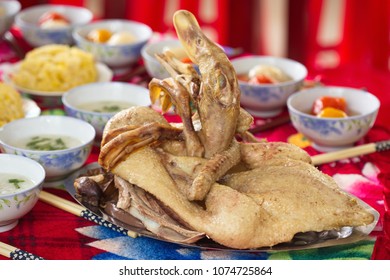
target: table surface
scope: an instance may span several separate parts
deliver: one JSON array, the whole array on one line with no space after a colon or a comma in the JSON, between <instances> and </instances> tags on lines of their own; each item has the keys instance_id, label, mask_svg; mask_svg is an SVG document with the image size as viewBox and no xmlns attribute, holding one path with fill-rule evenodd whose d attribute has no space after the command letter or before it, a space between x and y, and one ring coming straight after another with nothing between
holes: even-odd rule
<instances>
[{"instance_id":1,"label":"table surface","mask_svg":"<svg viewBox=\"0 0 390 280\"><path fill-rule=\"evenodd\" d=\"M254 252L227 250L203 250L199 248L187 247L145 237L132 238L52 206L42 201L38 201L33 210L22 218L14 229L0 234L0 241L49 260L134 259L152 260L217 259L261 259L390 259L390 243L389 239L390 225L388 208L390 196L390 152L381 152L325 164L318 168L325 173L335 177L344 189L357 196L374 208L380 213L380 221L368 239L351 244L315 249L273 252ZM380 99L381 107L376 123L367 135L357 145L390 139L390 128L387 122L390 117L390 74L374 71L365 74L349 69L346 75L330 71L310 72L309 78L314 80L319 77L324 84L366 88ZM307 144L291 125L291 123L286 123L255 135L260 138L265 138L269 141L282 141L302 145ZM17 54L7 42L0 42L0 63L19 61ZM57 184L44 185L44 190L68 200L74 201L61 182ZM146 86L150 78L143 72L125 81ZM100 148L94 147L86 163L96 162ZM22 48L29 49L18 35L17 30L12 31ZM319 153L310 146L302 146L311 156ZM43 114L63 113L62 108L58 110L43 110ZM255 118L255 125L265 123L265 119ZM176 116L168 116L167 118L176 118ZM8 259L1 255L0 259ZM287 114L286 110L281 114ZM116 76L116 80L121 78Z\"/></svg>"}]
</instances>

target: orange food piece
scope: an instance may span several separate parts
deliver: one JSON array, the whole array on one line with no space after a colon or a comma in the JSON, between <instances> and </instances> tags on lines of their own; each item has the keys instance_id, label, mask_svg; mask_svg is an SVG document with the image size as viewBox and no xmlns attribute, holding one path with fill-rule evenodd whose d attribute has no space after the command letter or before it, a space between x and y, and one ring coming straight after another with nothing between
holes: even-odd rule
<instances>
[{"instance_id":1,"label":"orange food piece","mask_svg":"<svg viewBox=\"0 0 390 280\"><path fill-rule=\"evenodd\" d=\"M317 114L317 117L328 118L342 118L347 117L347 114L342 110L331 107L326 107Z\"/></svg>"},{"instance_id":2,"label":"orange food piece","mask_svg":"<svg viewBox=\"0 0 390 280\"><path fill-rule=\"evenodd\" d=\"M69 20L59 13L55 12L46 12L46 13L42 15L39 19L39 23L40 25L47 21L51 21L60 20L69 23Z\"/></svg>"},{"instance_id":3,"label":"orange food piece","mask_svg":"<svg viewBox=\"0 0 390 280\"><path fill-rule=\"evenodd\" d=\"M312 114L317 115L324 109L328 107L329 107L340 110L346 113L347 108L347 104L344 98L340 97L324 96L315 100L315 101L312 108Z\"/></svg>"},{"instance_id":4,"label":"orange food piece","mask_svg":"<svg viewBox=\"0 0 390 280\"><path fill-rule=\"evenodd\" d=\"M189 57L185 57L181 59L181 62L186 63L192 63L192 61Z\"/></svg>"},{"instance_id":5,"label":"orange food piece","mask_svg":"<svg viewBox=\"0 0 390 280\"><path fill-rule=\"evenodd\" d=\"M88 40L97 43L104 43L108 41L112 35L112 34L109 30L105 29L94 29L88 33L87 38Z\"/></svg>"},{"instance_id":6,"label":"orange food piece","mask_svg":"<svg viewBox=\"0 0 390 280\"><path fill-rule=\"evenodd\" d=\"M254 84L271 84L273 83L271 79L270 79L264 75L260 75L262 74L258 75L254 77L249 80L249 83Z\"/></svg>"}]
</instances>

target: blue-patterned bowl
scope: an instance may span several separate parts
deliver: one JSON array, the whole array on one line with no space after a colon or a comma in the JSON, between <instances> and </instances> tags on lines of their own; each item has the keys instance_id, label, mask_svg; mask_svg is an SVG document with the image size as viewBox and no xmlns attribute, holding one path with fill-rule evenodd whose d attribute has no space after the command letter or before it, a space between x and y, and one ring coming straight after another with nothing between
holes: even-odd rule
<instances>
[{"instance_id":1,"label":"blue-patterned bowl","mask_svg":"<svg viewBox=\"0 0 390 280\"><path fill-rule=\"evenodd\" d=\"M272 117L281 113L285 107L288 97L295 92L300 90L307 75L307 70L305 66L298 62L290 59L280 57L268 56L246 56L231 60L232 64L238 76L243 75L248 75L250 70L259 65L267 65L279 68L283 72L292 78L290 81L283 82L272 84L253 84L240 80L239 81L241 92L241 104L248 112L257 117Z\"/></svg>"},{"instance_id":2,"label":"blue-patterned bowl","mask_svg":"<svg viewBox=\"0 0 390 280\"><path fill-rule=\"evenodd\" d=\"M66 114L69 116L80 119L89 123L95 128L97 143L101 139L104 127L110 118L116 114L119 110L127 108L127 106L150 106L151 104L148 90L144 87L128 83L118 82L103 82L101 83L93 83L77 87L65 93L62 97L62 101ZM114 103L117 108L112 108L106 111L91 107L91 103L103 103L107 104L109 107L113 107Z\"/></svg>"},{"instance_id":3,"label":"blue-patterned bowl","mask_svg":"<svg viewBox=\"0 0 390 280\"><path fill-rule=\"evenodd\" d=\"M74 30L73 35L76 45L80 48L95 55L96 60L101 62L113 69L123 69L137 62L141 55L141 49L148 41L152 35L152 29L148 26L139 22L128 20L121 20L118 19L114 20L101 20L79 27ZM118 44L96 43L88 40L87 36L92 30L104 29L109 31L112 33L125 31L133 35L136 39L133 43Z\"/></svg>"},{"instance_id":4,"label":"blue-patterned bowl","mask_svg":"<svg viewBox=\"0 0 390 280\"><path fill-rule=\"evenodd\" d=\"M0 154L0 207L0 232L8 231L17 225L19 219L29 212L35 205L38 199L38 195L42 189L42 185L45 177L45 169L38 163L28 158L16 155Z\"/></svg>"},{"instance_id":5,"label":"blue-patterned bowl","mask_svg":"<svg viewBox=\"0 0 390 280\"><path fill-rule=\"evenodd\" d=\"M363 90L345 87L338 87L329 86L325 87L317 87L300 91L289 97L287 104L292 123L296 130L306 136L309 140L313 142L313 147L320 151L326 152L350 147L361 138L366 135L375 122L378 111L380 107L380 101L372 94ZM321 118L310 114L314 101L323 96L343 97L346 101L348 110L350 113L348 117L342 118Z\"/></svg>"},{"instance_id":6,"label":"blue-patterned bowl","mask_svg":"<svg viewBox=\"0 0 390 280\"><path fill-rule=\"evenodd\" d=\"M75 27L87 24L92 21L93 15L91 11L83 7L80 7L68 5L60 5L49 4L45 5L37 5L24 9L15 16L15 24L21 31L25 40L33 47L37 47L49 44L63 44L70 45L74 43L72 33ZM39 24L40 17L47 12L55 12L60 14L69 20L70 24L66 26L51 28L42 28Z\"/></svg>"},{"instance_id":7,"label":"blue-patterned bowl","mask_svg":"<svg viewBox=\"0 0 390 280\"><path fill-rule=\"evenodd\" d=\"M31 118L26 118L13 121L3 126L0 132L0 148L3 153L14 154L30 158L36 161L42 165L46 172L46 181L52 181L62 179L72 172L84 165L91 151L95 135L95 129L89 124L81 120L66 116L51 116L48 115ZM47 146L49 150L36 150L38 144L30 146L26 146L26 142L32 142L34 137L40 137L34 141L45 141L41 138L53 138L56 142L52 142ZM61 141L66 142L63 146ZM53 147L59 148L56 151Z\"/></svg>"}]
</instances>

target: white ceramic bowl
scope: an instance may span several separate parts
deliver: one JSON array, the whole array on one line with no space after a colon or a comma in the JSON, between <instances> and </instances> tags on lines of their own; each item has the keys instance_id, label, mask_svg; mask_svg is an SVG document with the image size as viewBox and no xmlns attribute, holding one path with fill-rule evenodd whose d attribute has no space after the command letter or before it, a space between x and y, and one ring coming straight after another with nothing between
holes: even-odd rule
<instances>
[{"instance_id":1,"label":"white ceramic bowl","mask_svg":"<svg viewBox=\"0 0 390 280\"><path fill-rule=\"evenodd\" d=\"M159 62L156 58L154 54L161 53L167 49L171 50L179 58L183 58L187 57L186 53L179 40L174 38L167 38L161 40L153 41L149 41L141 50L141 55L147 72L149 76L154 77L160 79L164 79L170 77L169 73L165 69ZM230 57L238 54L242 50L233 48L220 46L229 58ZM195 63L193 65L198 72L198 67Z\"/></svg>"},{"instance_id":2,"label":"white ceramic bowl","mask_svg":"<svg viewBox=\"0 0 390 280\"><path fill-rule=\"evenodd\" d=\"M142 48L141 52L142 58L144 62L145 67L149 76L160 79L164 79L170 77L169 73L165 69L155 57L155 54L161 53L166 49L176 49L181 47L181 42L177 39L166 39L160 41L148 43Z\"/></svg>"},{"instance_id":3,"label":"white ceramic bowl","mask_svg":"<svg viewBox=\"0 0 390 280\"><path fill-rule=\"evenodd\" d=\"M313 147L322 152L326 152L346 148L351 146L361 138L366 135L375 122L380 105L380 101L372 94L363 90L345 87L334 87L328 86L326 87L317 87L300 91L289 97L287 104L292 123L296 130L304 135L313 142ZM314 101L323 96L343 97L346 101L348 110L354 113L345 118L320 118L310 114Z\"/></svg>"},{"instance_id":4,"label":"white ceramic bowl","mask_svg":"<svg viewBox=\"0 0 390 280\"><path fill-rule=\"evenodd\" d=\"M239 80L239 83L241 91L241 104L248 112L257 117L272 117L280 114L285 107L289 96L301 88L307 75L307 70L305 66L298 62L287 58L268 56L247 56L234 59L231 62L238 76L239 75L248 74L252 68L258 65L270 65L278 68L291 77L291 81L272 84L252 84Z\"/></svg>"},{"instance_id":5,"label":"white ceramic bowl","mask_svg":"<svg viewBox=\"0 0 390 280\"><path fill-rule=\"evenodd\" d=\"M3 126L0 132L0 147L3 153L20 155L30 158L40 163L44 168L46 172L46 181L53 181L61 179L82 166L86 161L90 153L95 135L95 130L91 125L84 121L66 116L56 116L47 115L31 118L26 118L13 121ZM34 150L30 148L25 148L22 142L35 136L42 136L40 137L50 136L63 139L66 144L66 138L70 137L73 143L68 145L66 149L48 151Z\"/></svg>"},{"instance_id":6,"label":"white ceramic bowl","mask_svg":"<svg viewBox=\"0 0 390 280\"><path fill-rule=\"evenodd\" d=\"M2 38L5 33L6 32L10 29L13 23L16 15L20 10L21 9L21 5L18 1L14 0L7 0L5 1L0 1L0 14L1 12L0 21L0 39Z\"/></svg>"},{"instance_id":7,"label":"white ceramic bowl","mask_svg":"<svg viewBox=\"0 0 390 280\"><path fill-rule=\"evenodd\" d=\"M135 106L150 106L151 104L149 92L146 88L136 85L120 82L108 82L104 83L93 83L77 87L65 93L62 98L62 102L67 115L73 117L83 120L91 124L95 128L97 139L101 138L105 126L107 122L112 116L118 112L116 109L111 112L97 112L92 108L85 107L84 105L99 102L104 102L108 104L111 102L120 102L124 105Z\"/></svg>"},{"instance_id":8,"label":"white ceramic bowl","mask_svg":"<svg viewBox=\"0 0 390 280\"><path fill-rule=\"evenodd\" d=\"M20 28L24 38L32 47L37 47L49 44L65 44L70 45L74 43L72 33L75 27L86 24L92 21L93 15L91 11L83 7L80 7L68 5L52 5L49 4L45 5L37 5L24 9L15 16L15 25ZM66 26L53 28L42 28L39 24L39 18L47 12L57 12L69 20L70 24Z\"/></svg>"},{"instance_id":9,"label":"white ceramic bowl","mask_svg":"<svg viewBox=\"0 0 390 280\"><path fill-rule=\"evenodd\" d=\"M45 178L45 169L38 163L28 158L17 155L4 154L0 154L0 173L1 179L6 181L14 179L24 180L24 182L20 182L18 185L20 189L15 188L7 191L2 187L0 187L0 232L4 232L14 228L17 224L19 219L29 212L35 205L38 199L38 196L42 188L42 185ZM25 185L29 181L31 185Z\"/></svg>"},{"instance_id":10,"label":"white ceramic bowl","mask_svg":"<svg viewBox=\"0 0 390 280\"><path fill-rule=\"evenodd\" d=\"M102 20L94 22L75 28L73 35L76 45L82 49L91 53L95 56L96 60L106 64L111 68L115 69L119 69L127 67L137 62L140 57L141 49L152 36L152 29L148 26L142 23L134 21L114 19L112 20ZM104 43L95 43L90 41L86 38L89 32L98 29L104 29L108 30L112 33L124 31L131 33L137 40L131 43L111 45Z\"/></svg>"},{"instance_id":11,"label":"white ceramic bowl","mask_svg":"<svg viewBox=\"0 0 390 280\"><path fill-rule=\"evenodd\" d=\"M12 79L12 76L18 68L21 62L19 62L12 64L6 64L2 66L3 73L2 77L5 82L11 85L16 89L22 94L35 101L39 107L44 108L55 108L62 107L62 103L61 98L64 92L56 92L40 91L21 87L15 84ZM113 71L105 65L101 63L96 63L96 67L98 72L97 82L108 82L112 80L113 76Z\"/></svg>"}]
</instances>

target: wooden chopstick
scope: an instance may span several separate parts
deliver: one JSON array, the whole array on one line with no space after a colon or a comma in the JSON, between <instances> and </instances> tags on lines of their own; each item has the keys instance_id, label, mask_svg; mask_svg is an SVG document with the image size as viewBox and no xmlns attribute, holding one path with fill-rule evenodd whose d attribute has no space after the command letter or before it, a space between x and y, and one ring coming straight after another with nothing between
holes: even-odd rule
<instances>
[{"instance_id":1,"label":"wooden chopstick","mask_svg":"<svg viewBox=\"0 0 390 280\"><path fill-rule=\"evenodd\" d=\"M81 217L88 220L96 223L102 226L104 226L118 232L131 237L135 239L138 235L137 233L123 228L105 220L92 212L86 208L80 205L65 199L57 196L45 191L41 191L39 195L40 200L60 209Z\"/></svg>"},{"instance_id":2,"label":"wooden chopstick","mask_svg":"<svg viewBox=\"0 0 390 280\"><path fill-rule=\"evenodd\" d=\"M254 128L249 129L249 133L250 132L253 134L267 130L289 122L290 120L290 116L288 115L283 115L265 123L258 126L252 127Z\"/></svg>"},{"instance_id":3,"label":"wooden chopstick","mask_svg":"<svg viewBox=\"0 0 390 280\"><path fill-rule=\"evenodd\" d=\"M383 141L372 143L362 145L342 150L338 151L321 154L313 156L311 157L313 165L320 165L326 163L332 162L338 160L359 156L375 152L378 152L390 150L390 140L386 140L388 141Z\"/></svg>"},{"instance_id":4,"label":"wooden chopstick","mask_svg":"<svg viewBox=\"0 0 390 280\"><path fill-rule=\"evenodd\" d=\"M17 248L8 244L1 242L0 243L0 255L2 255L8 258L15 260L44 260L43 258L23 250Z\"/></svg>"}]
</instances>

